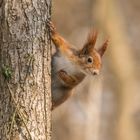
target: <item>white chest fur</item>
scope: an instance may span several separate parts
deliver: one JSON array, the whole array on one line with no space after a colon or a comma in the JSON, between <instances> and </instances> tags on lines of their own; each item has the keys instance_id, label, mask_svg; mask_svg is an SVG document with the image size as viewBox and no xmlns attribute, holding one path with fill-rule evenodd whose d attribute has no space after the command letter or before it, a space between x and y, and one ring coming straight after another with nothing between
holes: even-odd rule
<instances>
[{"instance_id":1,"label":"white chest fur","mask_svg":"<svg viewBox=\"0 0 140 140\"><path fill-rule=\"evenodd\" d=\"M62 56L56 55L54 58L54 63L55 61L54 65L56 66L55 69L56 71L63 70L67 72L68 74L72 75L80 72L79 69L80 68L76 68L79 66L77 66L73 63L66 57L61 55Z\"/></svg>"}]
</instances>

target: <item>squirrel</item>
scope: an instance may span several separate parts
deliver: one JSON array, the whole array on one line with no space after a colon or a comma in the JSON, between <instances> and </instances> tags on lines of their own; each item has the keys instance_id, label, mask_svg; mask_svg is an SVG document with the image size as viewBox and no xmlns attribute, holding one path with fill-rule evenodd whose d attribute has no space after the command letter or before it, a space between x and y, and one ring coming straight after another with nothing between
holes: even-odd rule
<instances>
[{"instance_id":1,"label":"squirrel","mask_svg":"<svg viewBox=\"0 0 140 140\"><path fill-rule=\"evenodd\" d=\"M87 75L98 75L101 68L102 63L101 59L108 45L108 40L106 40L103 44L98 50L94 48L97 38L97 31L90 31L86 42L83 46L83 48L78 50L74 48L72 48L72 45L67 42L63 37L58 34L55 27L51 21L47 21L47 25L50 31L51 35L51 39L54 44L56 48L56 51L52 57L52 63L51 61L52 68L52 72L51 70L52 76L51 75L52 83L51 87L52 95L52 110L64 102L71 96L73 92L72 92L75 87L82 82Z\"/></svg>"}]
</instances>

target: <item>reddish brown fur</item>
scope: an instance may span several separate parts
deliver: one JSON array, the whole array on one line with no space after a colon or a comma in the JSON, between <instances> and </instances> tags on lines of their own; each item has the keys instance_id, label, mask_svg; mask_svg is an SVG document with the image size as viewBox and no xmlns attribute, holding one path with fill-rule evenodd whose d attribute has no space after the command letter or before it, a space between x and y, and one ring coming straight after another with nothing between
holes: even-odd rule
<instances>
[{"instance_id":1,"label":"reddish brown fur","mask_svg":"<svg viewBox=\"0 0 140 140\"><path fill-rule=\"evenodd\" d=\"M109 42L108 38L103 44L101 47L98 51L98 52L100 55L102 57L107 48Z\"/></svg>"},{"instance_id":2,"label":"reddish brown fur","mask_svg":"<svg viewBox=\"0 0 140 140\"><path fill-rule=\"evenodd\" d=\"M61 37L56 31L52 23L51 22L47 23L49 24L50 30L52 34L52 40L55 45L57 50L55 51L57 52L53 57L52 66L52 99L53 109L64 102L66 100L72 95L72 91L74 87L78 85L85 77L87 72L91 74L100 70L101 68L101 58L103 55L108 45L108 41L106 40L103 44L99 50L94 49L95 44L97 39L97 31L91 31L88 36L87 41L84 46L81 50L72 49L70 44ZM91 58L92 62L91 64L88 60L87 62L88 58ZM62 65L64 61L66 66Z\"/></svg>"},{"instance_id":3,"label":"reddish brown fur","mask_svg":"<svg viewBox=\"0 0 140 140\"><path fill-rule=\"evenodd\" d=\"M92 45L94 48L97 38L98 32L93 30L91 32L90 30L88 37L86 45Z\"/></svg>"}]
</instances>

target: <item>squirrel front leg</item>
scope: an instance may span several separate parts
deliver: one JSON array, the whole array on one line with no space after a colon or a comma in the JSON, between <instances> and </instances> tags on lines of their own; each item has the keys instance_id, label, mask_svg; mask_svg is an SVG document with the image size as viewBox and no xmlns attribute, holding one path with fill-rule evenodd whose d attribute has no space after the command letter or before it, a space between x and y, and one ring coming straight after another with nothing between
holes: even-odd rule
<instances>
[{"instance_id":1,"label":"squirrel front leg","mask_svg":"<svg viewBox=\"0 0 140 140\"><path fill-rule=\"evenodd\" d=\"M71 76L73 75L68 75L67 72L63 71L65 70L61 70L58 72L58 76L60 79L61 80L65 83L63 84L67 84L65 85L71 88L73 88L81 82L84 78L84 76L79 75L75 75Z\"/></svg>"},{"instance_id":2,"label":"squirrel front leg","mask_svg":"<svg viewBox=\"0 0 140 140\"><path fill-rule=\"evenodd\" d=\"M51 21L47 21L47 26L49 27L51 34L51 38L53 42L56 47L57 50L66 55L70 55L71 54L70 51L70 44L61 36L56 32L56 29L54 25Z\"/></svg>"},{"instance_id":3,"label":"squirrel front leg","mask_svg":"<svg viewBox=\"0 0 140 140\"><path fill-rule=\"evenodd\" d=\"M52 102L52 110L53 110L58 106L64 102L71 96L73 92L72 91L73 87L77 85L76 82L77 84L77 80L73 77L67 74L64 70L61 70L57 72L57 76L63 84L63 86L58 88L56 87L57 88L53 89Z\"/></svg>"}]
</instances>

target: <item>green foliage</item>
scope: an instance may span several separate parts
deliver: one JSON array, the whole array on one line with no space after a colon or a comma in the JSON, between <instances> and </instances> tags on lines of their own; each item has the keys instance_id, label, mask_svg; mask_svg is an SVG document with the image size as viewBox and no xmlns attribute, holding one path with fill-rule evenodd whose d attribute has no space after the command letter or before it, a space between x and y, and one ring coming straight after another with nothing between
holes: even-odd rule
<instances>
[{"instance_id":1,"label":"green foliage","mask_svg":"<svg viewBox=\"0 0 140 140\"><path fill-rule=\"evenodd\" d=\"M5 79L7 80L11 79L12 75L12 72L10 67L8 66L3 66L2 69L2 73Z\"/></svg>"}]
</instances>

